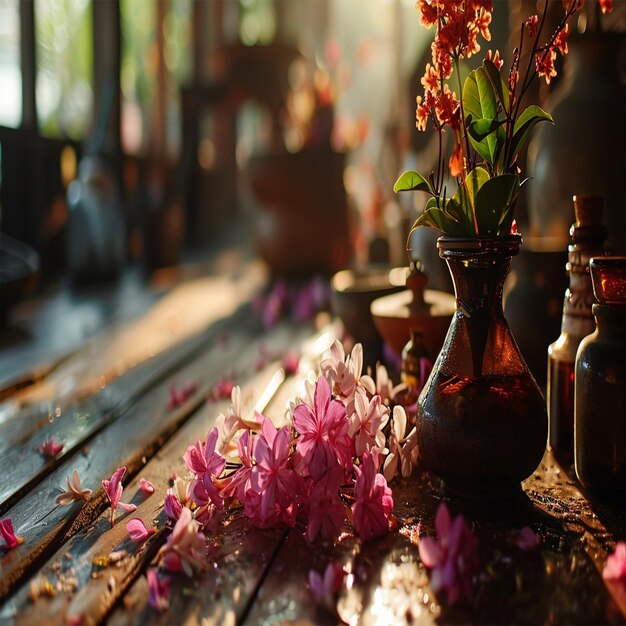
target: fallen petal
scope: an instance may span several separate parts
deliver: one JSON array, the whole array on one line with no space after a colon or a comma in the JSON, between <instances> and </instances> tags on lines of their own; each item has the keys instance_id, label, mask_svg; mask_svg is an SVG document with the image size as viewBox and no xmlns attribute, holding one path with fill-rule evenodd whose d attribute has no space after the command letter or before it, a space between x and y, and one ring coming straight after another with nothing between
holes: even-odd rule
<instances>
[{"instance_id":1,"label":"fallen petal","mask_svg":"<svg viewBox=\"0 0 626 626\"><path fill-rule=\"evenodd\" d=\"M541 539L530 527L525 527L514 533L512 537L513 543L520 549L526 551L532 551L538 549L541 543Z\"/></svg>"},{"instance_id":2,"label":"fallen petal","mask_svg":"<svg viewBox=\"0 0 626 626\"><path fill-rule=\"evenodd\" d=\"M126 528L130 537L134 541L139 543L144 541L156 531L153 529L148 529L145 524L141 519L137 518L133 518L126 524Z\"/></svg>"},{"instance_id":3,"label":"fallen petal","mask_svg":"<svg viewBox=\"0 0 626 626\"><path fill-rule=\"evenodd\" d=\"M140 489L146 494L150 495L154 493L155 492L155 488L153 484L149 481L142 477L139 482L140 485Z\"/></svg>"}]
</instances>

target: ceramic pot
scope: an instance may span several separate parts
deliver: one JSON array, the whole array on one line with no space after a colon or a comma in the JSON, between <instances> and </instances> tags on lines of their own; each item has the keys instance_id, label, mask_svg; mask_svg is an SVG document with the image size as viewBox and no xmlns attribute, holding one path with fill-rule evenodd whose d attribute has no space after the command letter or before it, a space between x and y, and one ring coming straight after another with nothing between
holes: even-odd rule
<instances>
[{"instance_id":1,"label":"ceramic pot","mask_svg":"<svg viewBox=\"0 0 626 626\"><path fill-rule=\"evenodd\" d=\"M253 194L257 202L256 237L258 253L267 263L274 275L291 276L300 276L318 273L332 273L347 266L351 251L348 227L347 199L343 181L345 155L326 148L307 149L297 153L278 153L255 156L249 160L246 173Z\"/></svg>"},{"instance_id":2,"label":"ceramic pot","mask_svg":"<svg viewBox=\"0 0 626 626\"><path fill-rule=\"evenodd\" d=\"M540 462L546 446L548 423L545 401L521 354L504 317L502 306L502 290L512 256L518 253L521 240L519 234L496 238L440 238L438 242L439 254L447 263L455 287L456 309L442 349L418 401L417 430L422 465L442 480L446 491L462 497L485 499L512 497L521 493L520 483L534 471Z\"/></svg>"}]
</instances>

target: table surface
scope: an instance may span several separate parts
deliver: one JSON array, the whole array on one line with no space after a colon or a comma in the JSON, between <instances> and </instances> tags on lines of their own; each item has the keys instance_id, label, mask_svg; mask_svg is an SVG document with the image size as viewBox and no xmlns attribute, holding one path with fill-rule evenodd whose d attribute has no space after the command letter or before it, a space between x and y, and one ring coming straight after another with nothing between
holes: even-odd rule
<instances>
[{"instance_id":1,"label":"table surface","mask_svg":"<svg viewBox=\"0 0 626 626\"><path fill-rule=\"evenodd\" d=\"M25 537L25 543L0 557L0 624L216 624L335 623L362 624L507 623L542 624L625 623L626 590L623 584L602 580L601 572L617 541L624 538L624 509L589 500L547 452L539 469L523 484L524 496L514 503L479 507L463 501L446 500L453 513L463 513L478 540L480 563L473 604L452 607L430 590L428 571L419 560L419 537L434 533L434 514L442 498L433 479L418 470L411 478L392 482L398 530L364 544L346 527L336 542L307 544L302 526L261 530L250 525L239 509L224 513L209 537L210 572L197 577L173 576L169 609L160 613L149 607L146 573L166 539L163 499L171 473L186 474L182 455L189 444L204 436L229 401L205 401L220 377L233 375L248 400L270 388L263 413L280 422L308 371L316 367L323 352L340 333L340 325L328 316L308 325L283 321L270 331L264 329L248 303L267 278L257 264L217 261L214 273L185 281L158 297L145 296L143 310L116 317L89 339L30 353L36 356L24 371L11 370L11 346L0 353L3 370L0 379L0 518L11 517L17 535ZM307 585L309 570L322 571L330 561L340 561L350 573L337 598L336 613L316 604ZM108 502L100 484L120 465L128 466L124 494L139 508L110 526ZM88 502L58 507L54 499L74 469L93 492ZM141 545L129 542L123 518L137 516L160 529ZM512 532L529 525L542 539L539 551L521 552L511 541ZM198 390L178 408L167 409L170 385L197 380ZM61 454L46 462L35 448L49 436L65 443ZM281 375L281 356L295 348L301 356L299 372L290 376ZM105 565L101 557L123 548L129 555L118 563ZM156 486L156 494L142 497L138 479L146 478Z\"/></svg>"}]
</instances>

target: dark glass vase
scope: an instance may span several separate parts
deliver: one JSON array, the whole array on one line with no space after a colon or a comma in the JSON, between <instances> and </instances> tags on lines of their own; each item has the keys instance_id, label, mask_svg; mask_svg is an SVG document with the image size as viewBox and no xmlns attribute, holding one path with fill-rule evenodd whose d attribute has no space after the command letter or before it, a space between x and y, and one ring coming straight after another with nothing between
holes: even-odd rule
<instances>
[{"instance_id":1,"label":"dark glass vase","mask_svg":"<svg viewBox=\"0 0 626 626\"><path fill-rule=\"evenodd\" d=\"M477 499L512 497L520 494L520 483L534 471L540 462L546 446L548 423L545 401L511 334L502 310L502 292L512 256L518 253L521 242L519 234L496 238L440 238L438 242L439 254L447 263L455 286L456 308L444 345L418 401L417 428L421 459L424 467L442 479L446 491L455 495Z\"/></svg>"}]
</instances>

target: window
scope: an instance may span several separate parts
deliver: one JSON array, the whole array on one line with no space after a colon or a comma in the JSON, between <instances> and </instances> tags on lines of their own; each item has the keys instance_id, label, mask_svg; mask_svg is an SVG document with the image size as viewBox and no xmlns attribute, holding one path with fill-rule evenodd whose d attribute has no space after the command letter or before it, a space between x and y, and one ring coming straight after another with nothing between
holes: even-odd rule
<instances>
[{"instance_id":1,"label":"window","mask_svg":"<svg viewBox=\"0 0 626 626\"><path fill-rule=\"evenodd\" d=\"M36 97L38 121L42 136L81 139L90 129L92 110L92 69L93 51L91 2L87 0L35 0L36 60L37 64Z\"/></svg>"},{"instance_id":2,"label":"window","mask_svg":"<svg viewBox=\"0 0 626 626\"><path fill-rule=\"evenodd\" d=\"M20 62L20 45L19 0L0 0L0 95L0 125L12 127L18 127L22 119L22 84Z\"/></svg>"}]
</instances>

